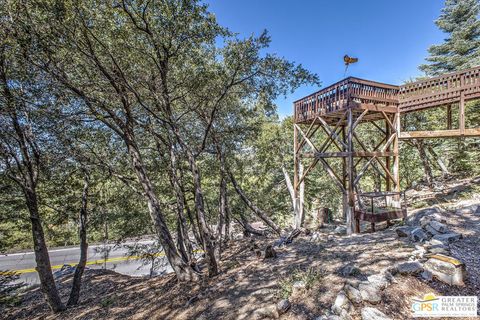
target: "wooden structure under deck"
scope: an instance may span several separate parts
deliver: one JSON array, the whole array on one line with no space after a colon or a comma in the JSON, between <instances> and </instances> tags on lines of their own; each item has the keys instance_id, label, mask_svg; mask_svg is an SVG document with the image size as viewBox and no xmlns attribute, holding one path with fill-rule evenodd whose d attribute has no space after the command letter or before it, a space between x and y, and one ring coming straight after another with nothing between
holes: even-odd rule
<instances>
[{"instance_id":1,"label":"wooden structure under deck","mask_svg":"<svg viewBox=\"0 0 480 320\"><path fill-rule=\"evenodd\" d=\"M475 128L465 128L465 101L480 98L480 67L398 86L349 77L301 99L294 102L294 193L298 203L298 188L315 166L320 164L338 186L343 195L343 205L349 232L359 231L359 225L354 221L370 215L357 196L358 183L367 170L371 168L384 178L386 191L400 192L399 161L399 139L408 139L456 137L471 137L480 136L480 124ZM429 131L401 131L401 115L446 105L447 110L445 130ZM371 123L373 128L378 131L378 141L365 141L359 136L360 128L363 123ZM385 220L406 216L405 209L389 211L383 214ZM458 105L458 128L453 129L452 120L452 108L454 104ZM301 175L299 170L301 161L310 161ZM399 196L390 196L389 202L398 204ZM319 136L318 132L324 132L323 136ZM331 163L337 159L336 166ZM304 205L296 205L297 209ZM377 217L368 219L382 219Z\"/></svg>"}]
</instances>

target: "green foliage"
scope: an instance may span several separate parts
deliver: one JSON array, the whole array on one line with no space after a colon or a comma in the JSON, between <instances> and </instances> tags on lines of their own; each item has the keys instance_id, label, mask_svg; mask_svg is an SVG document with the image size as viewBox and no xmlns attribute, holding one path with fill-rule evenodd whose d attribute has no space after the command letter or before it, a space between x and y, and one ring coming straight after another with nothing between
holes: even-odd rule
<instances>
[{"instance_id":1,"label":"green foliage","mask_svg":"<svg viewBox=\"0 0 480 320\"><path fill-rule=\"evenodd\" d=\"M420 69L427 73L427 75L439 75L445 73L477 66L480 64L480 22L478 18L480 7L478 0L446 0L445 5L440 16L435 22L439 29L446 33L447 37L443 43L438 45L434 45L429 48L430 55L427 59L428 63L420 66Z\"/></svg>"}]
</instances>

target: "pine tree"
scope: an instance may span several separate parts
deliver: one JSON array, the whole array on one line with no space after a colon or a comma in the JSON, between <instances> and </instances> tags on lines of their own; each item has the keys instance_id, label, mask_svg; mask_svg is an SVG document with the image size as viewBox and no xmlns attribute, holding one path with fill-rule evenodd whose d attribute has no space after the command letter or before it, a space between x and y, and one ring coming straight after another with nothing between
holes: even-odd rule
<instances>
[{"instance_id":1,"label":"pine tree","mask_svg":"<svg viewBox=\"0 0 480 320\"><path fill-rule=\"evenodd\" d=\"M445 5L440 16L435 22L438 27L448 35L443 44L430 46L429 51L430 56L425 59L429 62L420 66L420 69L430 76L439 75L445 73L473 67L480 64L480 21L477 19L480 11L480 5L478 0L446 0Z\"/></svg>"}]
</instances>

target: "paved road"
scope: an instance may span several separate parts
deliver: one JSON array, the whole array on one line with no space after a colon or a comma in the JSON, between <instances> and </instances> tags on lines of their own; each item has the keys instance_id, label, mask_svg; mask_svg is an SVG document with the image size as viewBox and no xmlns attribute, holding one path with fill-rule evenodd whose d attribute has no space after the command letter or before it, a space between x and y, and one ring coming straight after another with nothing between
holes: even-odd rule
<instances>
[{"instance_id":1,"label":"paved road","mask_svg":"<svg viewBox=\"0 0 480 320\"><path fill-rule=\"evenodd\" d=\"M124 243L120 246L116 246L112 244L102 245L90 245L88 251L87 267L94 269L107 268L123 274L138 276L148 275L150 271L150 265L143 266L141 261L137 257L129 258L127 255L127 250L123 245L134 244L133 243ZM0 255L0 271L15 271L21 275L19 281L29 284L35 284L39 283L38 275L35 269L36 264L33 251L23 253L15 253L4 255ZM72 247L70 248L57 248L49 251L51 264L54 272L62 268L63 264L76 265L80 256L79 247ZM170 272L171 269L167 262L165 257L160 253L158 258L165 267L159 271ZM152 244L153 240L147 240L136 243L148 244ZM104 253L108 250L108 256Z\"/></svg>"}]
</instances>

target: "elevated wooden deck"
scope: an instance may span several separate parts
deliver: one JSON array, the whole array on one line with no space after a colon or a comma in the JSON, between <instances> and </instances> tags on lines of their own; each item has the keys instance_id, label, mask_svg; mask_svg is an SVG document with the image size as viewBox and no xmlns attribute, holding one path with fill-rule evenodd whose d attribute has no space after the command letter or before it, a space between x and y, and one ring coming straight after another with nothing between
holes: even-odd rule
<instances>
[{"instance_id":1,"label":"elevated wooden deck","mask_svg":"<svg viewBox=\"0 0 480 320\"><path fill-rule=\"evenodd\" d=\"M460 103L461 100L466 101L480 98L480 67L464 70L457 72L406 84L401 86L398 93L399 109L402 113L414 111L456 103Z\"/></svg>"},{"instance_id":2,"label":"elevated wooden deck","mask_svg":"<svg viewBox=\"0 0 480 320\"><path fill-rule=\"evenodd\" d=\"M387 113L395 113L398 109L398 97L399 87L391 85L352 77L347 78L294 102L295 123L299 124L306 123L311 123L318 116L322 116L327 122L336 123L342 116L347 108L351 108L357 113L361 113L365 110L379 111L383 111ZM369 121L381 119L383 115L373 113L363 118L363 121Z\"/></svg>"},{"instance_id":3,"label":"elevated wooden deck","mask_svg":"<svg viewBox=\"0 0 480 320\"><path fill-rule=\"evenodd\" d=\"M296 124L309 124L317 121L317 117L321 117L329 124L338 123L346 109L351 109L357 115L366 110L373 111L361 118L362 122L384 119L382 112L387 114L398 113L402 114L432 108L459 104L459 129L451 129L451 113L448 118L449 125L446 130L430 131L403 132L399 134L400 139L471 136L480 136L480 124L475 128L465 128L465 102L471 100L480 98L480 67L474 68L414 82L398 86L352 77L347 78L294 102L294 118Z\"/></svg>"}]
</instances>

